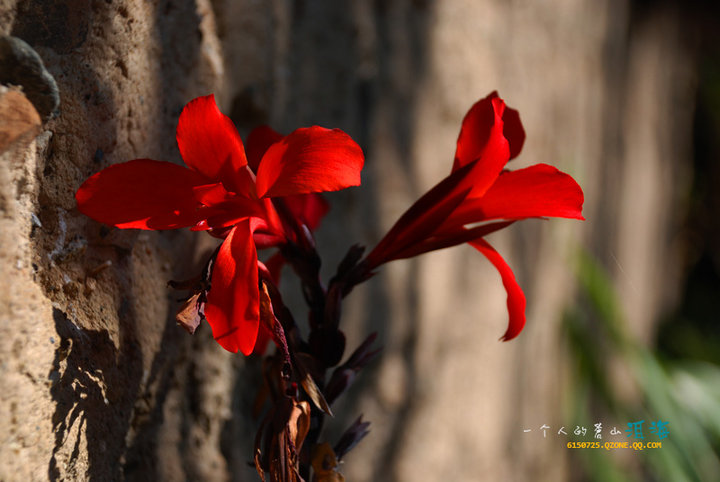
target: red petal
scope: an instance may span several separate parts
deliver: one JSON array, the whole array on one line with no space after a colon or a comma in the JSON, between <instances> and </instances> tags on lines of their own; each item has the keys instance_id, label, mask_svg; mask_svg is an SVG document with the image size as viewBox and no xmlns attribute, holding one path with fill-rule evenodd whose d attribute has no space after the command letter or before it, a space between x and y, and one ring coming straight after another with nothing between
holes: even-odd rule
<instances>
[{"instance_id":1,"label":"red petal","mask_svg":"<svg viewBox=\"0 0 720 482\"><path fill-rule=\"evenodd\" d=\"M398 259L414 257L431 251L443 249L472 241L485 236L508 226L515 221L503 221L499 222L490 223L468 229L460 227L450 231L443 232L438 230L438 234L436 234L419 243L411 245L406 249L396 254L393 259Z\"/></svg>"},{"instance_id":2,"label":"red petal","mask_svg":"<svg viewBox=\"0 0 720 482\"><path fill-rule=\"evenodd\" d=\"M253 199L227 192L221 183L205 185L194 187L193 194L197 201L208 207L203 211L207 222L193 228L194 231L226 227L236 224L240 220L250 217L266 218L265 201Z\"/></svg>"},{"instance_id":3,"label":"red petal","mask_svg":"<svg viewBox=\"0 0 720 482\"><path fill-rule=\"evenodd\" d=\"M283 199L291 212L301 223L307 225L311 231L315 230L324 216L330 211L330 204L318 193L311 193L292 196L288 196Z\"/></svg>"},{"instance_id":4,"label":"red petal","mask_svg":"<svg viewBox=\"0 0 720 482\"><path fill-rule=\"evenodd\" d=\"M509 159L510 151L508 142L503 135L503 114L505 110L505 103L497 97L497 93L493 92L490 96L476 103L470 110L464 119L457 143L453 172L477 160L471 176L473 177L473 196L478 197L482 195L496 179Z\"/></svg>"},{"instance_id":5,"label":"red petal","mask_svg":"<svg viewBox=\"0 0 720 482\"><path fill-rule=\"evenodd\" d=\"M499 99L496 90L484 98L474 104L464 118L459 138L455 157L456 167L458 163L462 165L480 157L482 152L490 139L490 134L495 121L495 114L493 106L493 99ZM525 139L525 132L517 110L507 107L501 115L504 125L501 132L509 143L510 159L514 158L521 152Z\"/></svg>"},{"instance_id":6,"label":"red petal","mask_svg":"<svg viewBox=\"0 0 720 482\"><path fill-rule=\"evenodd\" d=\"M258 196L274 197L316 192L333 191L360 184L360 175L364 162L364 157L361 149L348 135L338 129L331 130L316 126L298 129L270 147L265 154L259 166L256 182Z\"/></svg>"},{"instance_id":7,"label":"red petal","mask_svg":"<svg viewBox=\"0 0 720 482\"><path fill-rule=\"evenodd\" d=\"M283 136L267 126L260 126L251 131L247 138L246 147L246 151L248 163L252 170L257 173L260 162L265 153L272 144L281 140Z\"/></svg>"},{"instance_id":8,"label":"red petal","mask_svg":"<svg viewBox=\"0 0 720 482\"><path fill-rule=\"evenodd\" d=\"M223 229L234 225L241 221L249 218L256 248L261 249L271 246L276 246L286 241L285 232L271 199L266 198L258 200L247 199L241 196L235 196L229 201L206 209L203 213L208 213L207 221L192 228L193 231L212 229L223 234Z\"/></svg>"},{"instance_id":9,"label":"red petal","mask_svg":"<svg viewBox=\"0 0 720 482\"><path fill-rule=\"evenodd\" d=\"M195 198L201 203L206 206L217 206L233 198L233 197L224 187L222 183L214 183L194 187L193 192Z\"/></svg>"},{"instance_id":10,"label":"red petal","mask_svg":"<svg viewBox=\"0 0 720 482\"><path fill-rule=\"evenodd\" d=\"M222 347L233 353L240 351L246 355L252 353L257 337L259 322L259 302L257 253L253 241L249 221L245 220L239 223L229 234L221 246L213 267L210 290L205 308L205 315L215 338Z\"/></svg>"},{"instance_id":11,"label":"red petal","mask_svg":"<svg viewBox=\"0 0 720 482\"><path fill-rule=\"evenodd\" d=\"M186 164L191 168L201 173L211 180L222 181L228 191L237 192L244 192L245 184L241 170L247 163L243 146L240 136L231 120L220 112L215 102L214 94L197 98L187 104L181 113L178 123L176 137L181 154Z\"/></svg>"},{"instance_id":12,"label":"red petal","mask_svg":"<svg viewBox=\"0 0 720 482\"><path fill-rule=\"evenodd\" d=\"M526 300L524 294L519 286L511 269L498 252L483 239L479 239L469 243L489 259L501 275L502 281L507 293L507 303L509 315L509 324L506 332L500 339L504 341L508 341L514 338L521 332L525 325L525 314Z\"/></svg>"},{"instance_id":13,"label":"red petal","mask_svg":"<svg viewBox=\"0 0 720 482\"><path fill-rule=\"evenodd\" d=\"M203 176L183 167L171 163L146 159L138 159L123 163L113 165L97 173L85 181L78 190L75 195L79 211L97 221L121 228L152 229L174 229L193 225L203 218L198 209L200 205L193 196L194 187L208 182Z\"/></svg>"},{"instance_id":14,"label":"red petal","mask_svg":"<svg viewBox=\"0 0 720 482\"><path fill-rule=\"evenodd\" d=\"M397 254L418 243L422 242L432 235L436 230L461 204L465 199L472 186L468 175L474 168L474 164L470 164L455 171L435 186L411 206L400 218L366 258L371 268L376 267L383 263L397 258Z\"/></svg>"},{"instance_id":15,"label":"red petal","mask_svg":"<svg viewBox=\"0 0 720 482\"><path fill-rule=\"evenodd\" d=\"M577 219L583 219L582 210L584 196L581 188L572 177L551 166L544 164L539 164L526 168L502 173L482 198L468 199L453 215L453 222L465 224L495 219L509 219L516 220L533 217L557 217Z\"/></svg>"},{"instance_id":16,"label":"red petal","mask_svg":"<svg viewBox=\"0 0 720 482\"><path fill-rule=\"evenodd\" d=\"M453 171L481 157L488 144L491 140L491 135L494 127L498 123L502 126L502 116L503 112L497 112L493 104L493 100L500 98L495 90L491 94L475 103L469 110L463 119L460 132L457 140L455 158ZM498 131L502 134L502 128Z\"/></svg>"}]
</instances>

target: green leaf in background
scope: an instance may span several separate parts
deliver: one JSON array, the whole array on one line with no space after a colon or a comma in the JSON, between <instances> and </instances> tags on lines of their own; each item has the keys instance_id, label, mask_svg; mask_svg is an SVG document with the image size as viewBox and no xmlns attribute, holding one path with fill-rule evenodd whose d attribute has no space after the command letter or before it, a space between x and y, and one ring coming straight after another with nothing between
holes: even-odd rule
<instances>
[{"instance_id":1,"label":"green leaf in background","mask_svg":"<svg viewBox=\"0 0 720 482\"><path fill-rule=\"evenodd\" d=\"M717 480L720 469L720 368L711 363L679 358L662 360L658 352L635 341L625 329L627 325L611 280L605 269L588 252L580 252L577 258L578 303L567 311L564 324L573 371L569 392L569 418L587 423L591 420L605 420L624 432L629 422L645 420L643 427L646 441L658 441L657 436L649 432L651 422L660 420L668 422L669 435L661 441L663 447L640 451L618 450L577 450L572 452L573 475L582 475L582 480L615 481L621 480L698 481ZM618 378L628 379L618 389Z\"/></svg>"}]
</instances>

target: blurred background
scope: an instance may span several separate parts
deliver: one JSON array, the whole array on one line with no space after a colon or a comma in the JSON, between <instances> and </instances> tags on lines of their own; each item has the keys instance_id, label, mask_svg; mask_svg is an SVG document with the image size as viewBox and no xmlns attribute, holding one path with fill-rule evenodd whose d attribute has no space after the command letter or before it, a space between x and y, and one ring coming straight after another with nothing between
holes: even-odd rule
<instances>
[{"instance_id":1,"label":"blurred background","mask_svg":"<svg viewBox=\"0 0 720 482\"><path fill-rule=\"evenodd\" d=\"M75 211L72 195L83 179L105 166L138 157L179 161L173 130L184 103L212 91L244 135L264 122L285 134L299 126L315 124L346 130L365 150L363 186L327 196L333 207L316 234L326 281L353 242L372 247L413 201L449 173L462 117L473 103L494 90L519 112L528 136L523 151L509 169L547 162L572 175L585 190L584 220L528 220L488 237L511 266L527 297L527 327L515 341L498 342L507 325L506 294L496 270L468 245L390 264L346 300L343 324L351 348L376 330L384 351L335 406L336 418L326 422L331 442L359 415L372 422L370 434L346 459L340 469L351 481L472 480L714 480L720 471L720 337L715 310L720 288L720 164L720 9L715 3L641 0L446 1L168 0L140 3L127 0L9 1L0 4L1 32L22 38L39 53L60 88L61 109L9 172L29 171L23 185L11 175L17 205L11 226L25 242L4 250L22 262L2 276L8 286L26 286L34 295L4 293L7 312L33 321L34 333L19 332L3 321L3 378L12 388L2 399L7 439L1 454L8 481L19 477L102 479L109 474L133 480L255 480L248 463L256 423L248 417L261 361L223 353L205 325L191 338L173 325L176 296L165 291L166 279L192 275L213 241L184 233L105 232ZM628 441L628 424L643 421L645 442L658 441L650 423L668 422L661 448L642 450L567 449L568 441L595 441L595 424L602 424L602 441ZM296 282L288 271L282 283L291 304L302 311ZM93 274L94 289L86 291L88 271L109 259L112 268ZM77 239L85 243L80 255L65 250ZM14 416L24 402L33 408L24 419ZM35 346L38 338L51 340L45 350ZM31 212L44 228L31 228Z\"/></svg>"}]
</instances>

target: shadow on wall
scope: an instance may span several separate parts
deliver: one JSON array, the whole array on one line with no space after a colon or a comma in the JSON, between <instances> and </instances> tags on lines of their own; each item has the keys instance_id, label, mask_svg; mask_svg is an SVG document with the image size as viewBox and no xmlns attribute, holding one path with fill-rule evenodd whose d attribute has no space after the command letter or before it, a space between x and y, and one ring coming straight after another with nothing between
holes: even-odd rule
<instances>
[{"instance_id":1,"label":"shadow on wall","mask_svg":"<svg viewBox=\"0 0 720 482\"><path fill-rule=\"evenodd\" d=\"M118 351L106 330L93 330L81 329L71 321L63 311L53 307L53 315L56 330L61 338L60 345L56 351L52 369L48 376L53 383L51 394L56 407L52 420L55 437L55 445L48 469L49 480L58 480L63 478L59 468L58 453L66 443L71 432L76 432L75 445L65 464L63 474L73 473L81 475L73 466L78 459L80 451L81 433L85 432L87 443L88 467L84 475L91 480L100 480L112 476L118 476L120 460L125 448L124 437L111 435L127 433L130 417L141 375L140 363L141 356L138 344L126 340ZM132 318L131 304L125 299L118 314L122 321Z\"/></svg>"},{"instance_id":2,"label":"shadow on wall","mask_svg":"<svg viewBox=\"0 0 720 482\"><path fill-rule=\"evenodd\" d=\"M124 477L129 480L159 480L163 476L158 463L159 458L175 459L171 456L166 455L164 451L179 452L182 468L179 472L190 478L201 477L188 435L192 424L197 423L202 414L197 401L203 382L194 377L194 356L182 356L189 350L196 351L198 339L188 340L185 333L175 324L174 314L180 294L176 291L168 296L169 317L165 324L161 343L153 359L147 380L142 388L143 392L136 395L146 412L135 414L139 417L134 426L133 442L127 448L127 459L123 465ZM159 111L164 123L163 130L168 132L162 150L173 152L176 158L175 131L178 119L183 107L191 98L194 69L198 62L199 50L202 34L199 27L201 21L195 0L161 0L154 6L154 32L160 51L157 59L160 65L155 94L162 107ZM159 441L163 428L166 405L172 395L173 379L178 376L191 382L186 383L181 404L180 426L172 427L172 431L179 434L177 447L162 447ZM183 279L190 277L189 266L184 266L178 274ZM198 236L192 236L188 254L196 250Z\"/></svg>"}]
</instances>

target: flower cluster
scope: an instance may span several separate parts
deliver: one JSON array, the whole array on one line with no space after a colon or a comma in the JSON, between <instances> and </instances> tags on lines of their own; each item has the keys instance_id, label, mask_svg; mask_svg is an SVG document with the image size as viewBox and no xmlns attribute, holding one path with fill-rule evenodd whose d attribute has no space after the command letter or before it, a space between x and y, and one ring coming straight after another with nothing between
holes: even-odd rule
<instances>
[{"instance_id":1,"label":"flower cluster","mask_svg":"<svg viewBox=\"0 0 720 482\"><path fill-rule=\"evenodd\" d=\"M259 328L259 305L257 249L283 245L294 240L295 233L285 225L278 214L275 201L283 201L305 225L315 226L325 209L323 202L308 194L342 189L359 184L364 158L360 147L344 132L320 127L301 128L284 137L266 127L257 129L248 137L246 150L232 121L220 112L212 95L192 100L180 115L177 130L177 143L187 168L167 162L145 159L138 159L108 167L85 181L75 194L79 211L97 221L120 228L160 230L188 227L195 231L205 231L224 239L214 261L203 313L221 347L232 352L253 353Z\"/></svg>"},{"instance_id":2,"label":"flower cluster","mask_svg":"<svg viewBox=\"0 0 720 482\"><path fill-rule=\"evenodd\" d=\"M583 191L573 178L550 165L540 164L513 171L505 170L506 164L520 153L526 136L518 112L510 108L494 92L472 106L462 122L451 173L409 208L367 257L367 268L372 269L388 261L416 256L431 251L467 242L485 256L499 272L508 295L509 326L501 339L509 340L517 336L525 326L525 297L510 268L497 251L483 237L522 219L550 217L582 219Z\"/></svg>"},{"instance_id":3,"label":"flower cluster","mask_svg":"<svg viewBox=\"0 0 720 482\"><path fill-rule=\"evenodd\" d=\"M191 100L179 117L176 142L187 167L149 159L138 159L108 167L85 181L75 194L79 210L95 220L119 228L161 230L188 227L194 231L204 231L222 240L197 279L172 285L192 292L176 318L191 333L205 319L219 345L232 352L263 352L266 341L272 339L279 349L265 366L263 395L271 397L271 406L264 416L256 440L255 464L261 477L268 471L274 480L302 480L313 469L317 480L337 480L336 464L367 432L368 423L358 419L333 447L317 443L323 414L380 350L371 348L377 335L371 334L342 365L346 339L339 327L342 299L358 284L370 279L381 264L468 242L496 267L506 288L509 322L503 341L516 337L525 326L525 298L509 266L484 237L521 219L556 217L582 219L583 191L570 176L544 163L512 171L504 169L520 152L526 136L518 114L493 92L473 105L462 122L451 173L412 205L365 258L363 247L352 246L326 287L319 279L320 258L311 234L329 208L320 193L359 185L364 156L359 146L345 132L318 127L300 128L284 137L266 126L253 130L244 144L231 120L220 112L212 95ZM301 280L309 311L309 335L304 339L290 311L284 305L277 287L279 267L287 262ZM258 249L276 248L278 252L264 262L258 261Z\"/></svg>"}]
</instances>

